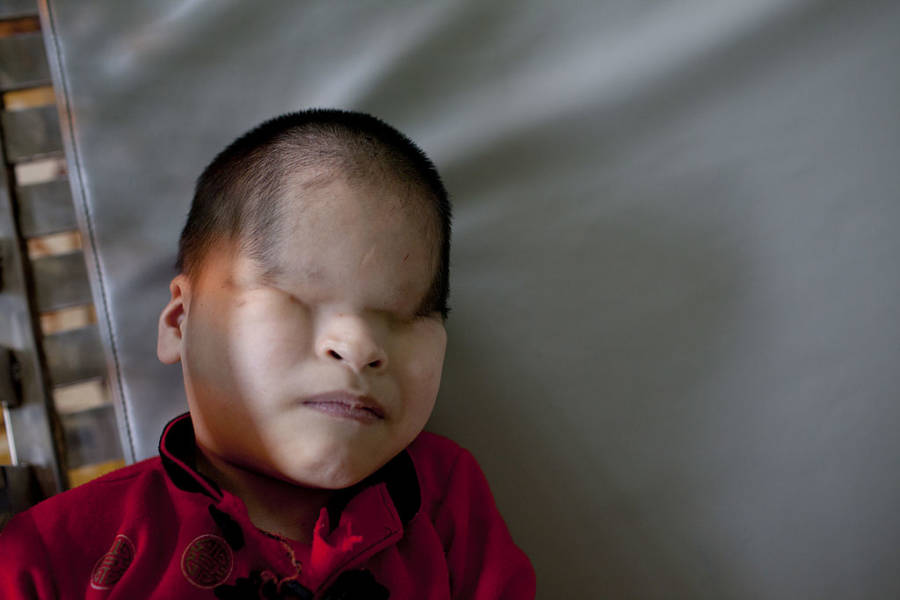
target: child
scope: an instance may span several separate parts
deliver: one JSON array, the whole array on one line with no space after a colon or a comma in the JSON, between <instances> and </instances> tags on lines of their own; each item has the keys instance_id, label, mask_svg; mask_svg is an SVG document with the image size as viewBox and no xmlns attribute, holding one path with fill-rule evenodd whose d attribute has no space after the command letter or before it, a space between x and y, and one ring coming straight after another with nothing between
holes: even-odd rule
<instances>
[{"instance_id":1,"label":"child","mask_svg":"<svg viewBox=\"0 0 900 600\"><path fill-rule=\"evenodd\" d=\"M446 341L450 210L445 190L431 161L402 134L367 114L312 109L270 120L235 141L215 158L200 177L182 240L170 298L159 319L158 356L165 363L180 362L190 411L167 424L160 442L160 457L140 462L46 501L12 519L0 537L0 598L23 598L320 598L463 599L532 598L535 592L532 565L512 541L474 457L447 439L422 432L437 395Z\"/></svg>"}]
</instances>

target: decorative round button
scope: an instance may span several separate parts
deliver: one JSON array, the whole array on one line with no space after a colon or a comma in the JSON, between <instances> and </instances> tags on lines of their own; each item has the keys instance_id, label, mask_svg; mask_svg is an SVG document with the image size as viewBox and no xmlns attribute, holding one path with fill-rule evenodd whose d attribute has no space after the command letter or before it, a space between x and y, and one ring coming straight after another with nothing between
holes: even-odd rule
<instances>
[{"instance_id":1,"label":"decorative round button","mask_svg":"<svg viewBox=\"0 0 900 600\"><path fill-rule=\"evenodd\" d=\"M229 578L233 565L233 555L231 549L223 538L210 534L205 534L194 539L185 550L182 557L181 566L183 574L190 583L200 588L208 589L222 584Z\"/></svg>"},{"instance_id":2,"label":"decorative round button","mask_svg":"<svg viewBox=\"0 0 900 600\"><path fill-rule=\"evenodd\" d=\"M115 538L110 550L99 559L92 571L90 583L92 588L100 590L109 589L119 581L134 559L135 553L134 543L126 536L119 533Z\"/></svg>"}]
</instances>

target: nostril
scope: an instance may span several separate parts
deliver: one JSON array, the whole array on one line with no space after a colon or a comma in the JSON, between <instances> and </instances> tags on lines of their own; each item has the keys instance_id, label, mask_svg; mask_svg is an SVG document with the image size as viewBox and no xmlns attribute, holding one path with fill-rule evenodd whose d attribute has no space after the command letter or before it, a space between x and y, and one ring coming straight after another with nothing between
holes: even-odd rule
<instances>
[{"instance_id":1,"label":"nostril","mask_svg":"<svg viewBox=\"0 0 900 600\"><path fill-rule=\"evenodd\" d=\"M381 360L376 360L369 363L368 364L369 367L373 368L377 368L381 367L383 363L382 362Z\"/></svg>"},{"instance_id":2,"label":"nostril","mask_svg":"<svg viewBox=\"0 0 900 600\"><path fill-rule=\"evenodd\" d=\"M328 355L332 358L339 360L343 359L342 358L340 354L333 350L328 350Z\"/></svg>"}]
</instances>

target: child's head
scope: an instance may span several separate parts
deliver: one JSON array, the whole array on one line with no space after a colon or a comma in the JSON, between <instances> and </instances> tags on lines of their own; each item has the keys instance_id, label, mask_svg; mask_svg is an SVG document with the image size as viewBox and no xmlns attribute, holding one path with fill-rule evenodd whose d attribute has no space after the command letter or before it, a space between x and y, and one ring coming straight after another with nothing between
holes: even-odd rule
<instances>
[{"instance_id":1,"label":"child's head","mask_svg":"<svg viewBox=\"0 0 900 600\"><path fill-rule=\"evenodd\" d=\"M234 142L214 159L198 180L194 201L179 245L178 274L170 284L171 299L160 316L158 355L165 363L180 361L199 448L214 459L306 486L333 489L350 486L376 470L406 446L424 428L438 390L446 340L444 326L448 288L449 210L446 193L430 160L404 136L371 116L337 111L305 111L268 121Z\"/></svg>"}]
</instances>

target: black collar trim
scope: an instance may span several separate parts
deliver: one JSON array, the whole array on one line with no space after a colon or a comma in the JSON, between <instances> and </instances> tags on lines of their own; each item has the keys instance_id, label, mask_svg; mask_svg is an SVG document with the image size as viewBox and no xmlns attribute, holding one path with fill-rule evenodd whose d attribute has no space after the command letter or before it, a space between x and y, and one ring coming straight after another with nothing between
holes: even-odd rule
<instances>
[{"instance_id":1,"label":"black collar trim","mask_svg":"<svg viewBox=\"0 0 900 600\"><path fill-rule=\"evenodd\" d=\"M159 453L166 472L170 479L179 489L189 492L200 492L219 501L223 495L217 484L197 471L195 458L196 444L192 422L189 413L184 413L170 421L164 429L159 442Z\"/></svg>"},{"instance_id":2,"label":"black collar trim","mask_svg":"<svg viewBox=\"0 0 900 600\"><path fill-rule=\"evenodd\" d=\"M342 489L333 494L327 505L331 527L337 527L341 514L351 499L364 489L384 482L404 527L419 511L421 504L420 487L414 464L408 452L404 450L380 469L362 481L348 488ZM182 491L202 493L219 501L223 495L217 484L197 471L195 461L196 443L190 413L185 413L171 420L164 429L159 442L159 452L165 471L172 482Z\"/></svg>"}]
</instances>

